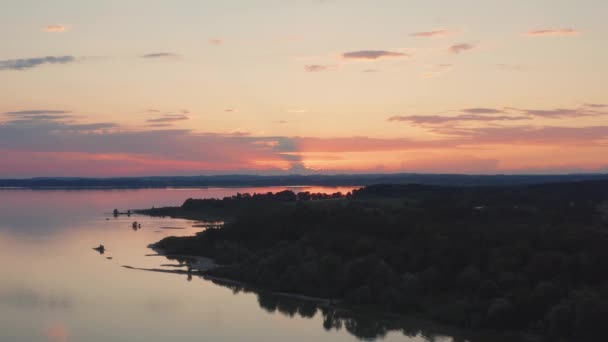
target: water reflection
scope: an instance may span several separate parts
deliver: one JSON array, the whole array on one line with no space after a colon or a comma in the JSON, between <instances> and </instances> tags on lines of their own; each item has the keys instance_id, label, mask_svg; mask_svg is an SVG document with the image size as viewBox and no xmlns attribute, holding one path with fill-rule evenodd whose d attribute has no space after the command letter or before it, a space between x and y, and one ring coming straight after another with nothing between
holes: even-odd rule
<instances>
[{"instance_id":1,"label":"water reflection","mask_svg":"<svg viewBox=\"0 0 608 342\"><path fill-rule=\"evenodd\" d=\"M0 294L0 305L24 308L46 309L57 310L69 310L72 306L72 300L70 296L66 295L42 294L33 289L25 288L4 289Z\"/></svg>"},{"instance_id":2,"label":"water reflection","mask_svg":"<svg viewBox=\"0 0 608 342\"><path fill-rule=\"evenodd\" d=\"M203 261L186 257L168 258L151 253L147 246L167 236L193 235L208 224L176 219L153 218L136 215L113 215L113 208L125 213L130 208L148 208L154 206L179 205L187 197L224 197L238 192L277 191L272 189L231 189L147 190L113 190L59 191L0 190L0 341L22 342L75 341L99 342L114 341L180 342L217 341L285 341L296 342L321 341L346 342L361 339L381 339L385 342L443 340L464 341L468 335L424 323L370 314L355 313L319 303L252 291L239 285L200 279L188 266L196 263L195 270ZM499 341L499 339L468 338L473 342ZM121 267L126 265L160 272L147 272ZM104 244L103 254L91 248ZM137 232L133 231L133 221L137 221Z\"/></svg>"},{"instance_id":3,"label":"water reflection","mask_svg":"<svg viewBox=\"0 0 608 342\"><path fill-rule=\"evenodd\" d=\"M322 317L322 325L325 331L337 331L344 330L362 340L372 340L385 339L390 332L398 332L411 339L421 338L425 341L434 342L523 342L527 341L522 335L514 334L472 333L448 327L418 319L395 315L391 315L351 310L309 300L304 300L285 295L258 291L246 286L229 281L214 279L207 279L218 285L230 288L235 295L242 293L252 293L256 295L259 307L271 315L277 313L292 318L312 319L319 313Z\"/></svg>"},{"instance_id":4,"label":"water reflection","mask_svg":"<svg viewBox=\"0 0 608 342\"><path fill-rule=\"evenodd\" d=\"M307 187L267 187L179 189L108 189L86 190L66 190L52 189L46 190L8 189L0 188L0 232L4 231L11 234L32 239L42 239L75 228L80 228L93 217L103 214L108 218L113 217L118 220L131 217L133 209L169 206L180 206L187 198L221 198L239 193L259 193L274 192L290 189L296 192L300 191L319 192L350 192L354 187L338 187L334 188L306 186Z\"/></svg>"}]
</instances>

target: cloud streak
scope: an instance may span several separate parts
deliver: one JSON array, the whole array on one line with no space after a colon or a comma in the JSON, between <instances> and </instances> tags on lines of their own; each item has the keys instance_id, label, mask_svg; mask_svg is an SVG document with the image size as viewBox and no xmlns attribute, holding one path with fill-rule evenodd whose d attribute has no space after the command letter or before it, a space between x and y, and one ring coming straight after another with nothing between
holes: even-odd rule
<instances>
[{"instance_id":1,"label":"cloud streak","mask_svg":"<svg viewBox=\"0 0 608 342\"><path fill-rule=\"evenodd\" d=\"M0 60L0 71L9 70L14 70L21 71L34 68L46 64L66 64L76 62L77 59L73 56L68 55L64 56L49 56L36 58L16 59L4 60Z\"/></svg>"},{"instance_id":2,"label":"cloud streak","mask_svg":"<svg viewBox=\"0 0 608 342\"><path fill-rule=\"evenodd\" d=\"M527 115L544 118L574 118L591 116L604 115L608 113L601 112L584 108L576 108L572 109L562 108L552 109L548 110L544 109L526 109L508 108L512 110L521 112Z\"/></svg>"},{"instance_id":3,"label":"cloud streak","mask_svg":"<svg viewBox=\"0 0 608 342\"><path fill-rule=\"evenodd\" d=\"M477 107L473 108L467 108L462 110L463 112L471 114L497 114L504 113L504 110L500 109L490 108Z\"/></svg>"},{"instance_id":4,"label":"cloud streak","mask_svg":"<svg viewBox=\"0 0 608 342\"><path fill-rule=\"evenodd\" d=\"M74 118L70 111L60 110L29 110L19 111L5 112L4 115L10 117L11 119L30 120L58 120L70 118Z\"/></svg>"},{"instance_id":5,"label":"cloud streak","mask_svg":"<svg viewBox=\"0 0 608 342\"><path fill-rule=\"evenodd\" d=\"M605 108L599 104L594 107L586 105L579 108L536 109L521 109L509 107L503 108L491 108L479 107L467 108L459 110L461 114L452 116L444 115L403 115L391 116L386 120L394 122L408 122L415 125L424 126L428 126L436 132L446 132L438 129L444 126L451 129L456 125L469 122L505 122L527 120L531 120L536 118L545 119L560 119L599 116L608 115L608 113L597 109Z\"/></svg>"},{"instance_id":6,"label":"cloud streak","mask_svg":"<svg viewBox=\"0 0 608 342\"><path fill-rule=\"evenodd\" d=\"M466 122L481 122L504 121L512 121L529 120L531 117L523 116L508 116L504 115L500 116L483 115L471 114L465 115L450 116L432 115L423 115L401 116L395 116L389 117L388 121L408 122L419 125L424 125L429 124L433 125L440 124Z\"/></svg>"},{"instance_id":7,"label":"cloud streak","mask_svg":"<svg viewBox=\"0 0 608 342\"><path fill-rule=\"evenodd\" d=\"M70 111L60 110L51 110L43 109L41 110L31 110L17 111L7 112L3 113L6 115L17 116L29 115L27 116L37 115L41 115L52 114L50 115L59 114L67 114L71 113Z\"/></svg>"},{"instance_id":8,"label":"cloud streak","mask_svg":"<svg viewBox=\"0 0 608 342\"><path fill-rule=\"evenodd\" d=\"M469 50L472 50L475 46L471 44L466 43L463 43L459 44L455 44L449 47L448 50L450 52L454 54L458 54Z\"/></svg>"},{"instance_id":9,"label":"cloud streak","mask_svg":"<svg viewBox=\"0 0 608 342\"><path fill-rule=\"evenodd\" d=\"M359 51L355 51L343 53L342 56L344 59L351 60L374 60L384 58L391 58L410 57L410 55L405 53L389 51L381 50L363 50Z\"/></svg>"},{"instance_id":10,"label":"cloud streak","mask_svg":"<svg viewBox=\"0 0 608 342\"><path fill-rule=\"evenodd\" d=\"M151 53L142 55L141 58L149 59L164 58L176 58L180 57L178 54L169 52L158 52L154 53Z\"/></svg>"},{"instance_id":11,"label":"cloud streak","mask_svg":"<svg viewBox=\"0 0 608 342\"><path fill-rule=\"evenodd\" d=\"M167 114L160 117L151 119L148 119L147 122L152 123L170 123L189 120L190 119L189 117L185 115L181 115L177 114L178 115L169 114Z\"/></svg>"},{"instance_id":12,"label":"cloud streak","mask_svg":"<svg viewBox=\"0 0 608 342\"><path fill-rule=\"evenodd\" d=\"M411 35L415 37L432 38L440 38L452 35L456 33L455 31L445 30L436 30L432 31L428 31L416 32Z\"/></svg>"},{"instance_id":13,"label":"cloud streak","mask_svg":"<svg viewBox=\"0 0 608 342\"><path fill-rule=\"evenodd\" d=\"M320 72L325 71L329 69L329 66L323 65L314 64L310 65L306 65L304 66L304 70L308 72Z\"/></svg>"},{"instance_id":14,"label":"cloud streak","mask_svg":"<svg viewBox=\"0 0 608 342\"><path fill-rule=\"evenodd\" d=\"M580 32L574 29L570 28L564 28L562 29L551 29L535 30L527 32L523 35L530 37L537 37L558 36L574 36L580 34Z\"/></svg>"}]
</instances>

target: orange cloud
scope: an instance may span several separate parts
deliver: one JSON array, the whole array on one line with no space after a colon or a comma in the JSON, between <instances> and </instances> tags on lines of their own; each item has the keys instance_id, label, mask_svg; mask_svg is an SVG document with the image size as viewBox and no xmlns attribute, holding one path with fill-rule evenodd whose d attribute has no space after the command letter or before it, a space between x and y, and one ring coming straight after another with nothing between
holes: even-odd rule
<instances>
[{"instance_id":1,"label":"orange cloud","mask_svg":"<svg viewBox=\"0 0 608 342\"><path fill-rule=\"evenodd\" d=\"M45 32L54 33L61 33L67 31L69 28L67 26L63 25L48 25L43 28L43 29Z\"/></svg>"}]
</instances>

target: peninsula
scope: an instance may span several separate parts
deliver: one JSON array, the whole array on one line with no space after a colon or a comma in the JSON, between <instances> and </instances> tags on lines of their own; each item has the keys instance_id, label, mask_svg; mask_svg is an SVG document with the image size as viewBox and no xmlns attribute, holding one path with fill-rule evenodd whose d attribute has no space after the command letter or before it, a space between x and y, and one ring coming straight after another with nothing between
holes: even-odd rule
<instances>
[{"instance_id":1,"label":"peninsula","mask_svg":"<svg viewBox=\"0 0 608 342\"><path fill-rule=\"evenodd\" d=\"M585 181L529 185L458 187L405 184L370 185L347 194L338 193L326 195L286 191L264 194L240 194L222 199L187 199L181 207L140 210L146 215L179 217L197 220L221 220L227 222L223 226L206 229L195 236L165 238L154 245L170 254L194 255L212 258L220 266L206 271L207 275L241 282L271 291L292 293L328 299L341 305L404 314L413 314L463 328L529 332L549 340L573 337L582 342L608 334L604 319L608 313L608 180L589 180Z\"/></svg>"}]
</instances>

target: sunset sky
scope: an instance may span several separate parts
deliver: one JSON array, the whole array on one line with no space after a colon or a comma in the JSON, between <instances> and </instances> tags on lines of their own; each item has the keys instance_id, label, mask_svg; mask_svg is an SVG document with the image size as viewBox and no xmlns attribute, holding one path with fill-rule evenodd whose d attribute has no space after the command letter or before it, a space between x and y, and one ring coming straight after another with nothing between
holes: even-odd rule
<instances>
[{"instance_id":1,"label":"sunset sky","mask_svg":"<svg viewBox=\"0 0 608 342\"><path fill-rule=\"evenodd\" d=\"M608 172L608 0L227 0L217 1L195 0L3 0L0 15L0 178L46 176L133 176L156 175L411 172L454 173L543 173Z\"/></svg>"}]
</instances>

